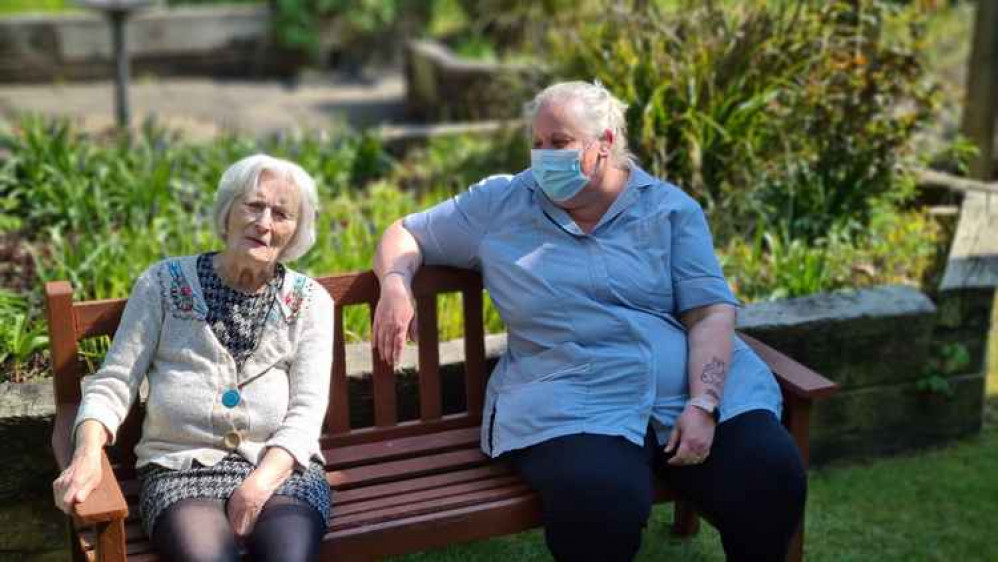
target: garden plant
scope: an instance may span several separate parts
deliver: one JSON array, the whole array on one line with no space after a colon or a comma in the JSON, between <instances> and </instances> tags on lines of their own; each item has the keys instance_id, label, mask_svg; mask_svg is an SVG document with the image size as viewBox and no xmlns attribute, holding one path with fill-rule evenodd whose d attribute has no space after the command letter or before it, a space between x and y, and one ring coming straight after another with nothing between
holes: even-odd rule
<instances>
[{"instance_id":1,"label":"garden plant","mask_svg":"<svg viewBox=\"0 0 998 562\"><path fill-rule=\"evenodd\" d=\"M920 160L912 150L914 136L932 118L936 91L925 70L918 40L922 24L915 10L875 1L794 4L790 11L779 2L756 0L735 3L641 2L619 4L591 0L570 11L557 2L543 5L555 29L536 53L547 55L554 76L598 78L631 104L628 115L632 145L645 168L676 183L699 200L708 213L726 273L743 302L882 283L932 283L941 236L937 225L911 203L915 184L908 169ZM355 132L295 133L259 140L230 134L209 142L193 142L150 123L130 134L86 135L70 122L27 117L0 137L0 240L6 249L25 248L29 257L0 272L0 282L19 304L3 307L3 327L20 326L16 334L0 338L0 356L23 377L37 374L43 362L37 361L41 281L70 279L81 299L126 297L133 280L147 265L163 257L214 248L207 217L214 185L225 166L250 152L265 151L297 161L317 177L323 202L317 249L293 266L314 275L367 269L378 235L392 220L450 196L488 174L517 172L527 165L527 139L516 129L492 137L439 138L399 159L389 156L375 136ZM345 320L348 339L365 339L370 320L359 310ZM442 301L441 332L445 339L461 334L456 310ZM489 306L489 331L501 331L501 321Z\"/></svg>"}]
</instances>

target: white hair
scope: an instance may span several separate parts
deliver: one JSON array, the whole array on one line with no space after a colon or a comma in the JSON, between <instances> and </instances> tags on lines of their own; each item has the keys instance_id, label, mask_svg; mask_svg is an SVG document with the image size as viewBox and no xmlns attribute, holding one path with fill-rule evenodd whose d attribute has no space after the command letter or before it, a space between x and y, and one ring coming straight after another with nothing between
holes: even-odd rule
<instances>
[{"instance_id":1,"label":"white hair","mask_svg":"<svg viewBox=\"0 0 998 562\"><path fill-rule=\"evenodd\" d=\"M599 82L569 81L554 84L544 89L525 105L524 111L526 119L532 123L542 105L549 104L569 104L577 110L573 111L576 117L575 123L591 140L601 138L606 130L611 130L613 137L610 158L613 163L630 167L636 165L636 157L628 148L625 111L628 107Z\"/></svg>"},{"instance_id":2,"label":"white hair","mask_svg":"<svg viewBox=\"0 0 998 562\"><path fill-rule=\"evenodd\" d=\"M319 207L317 189L314 181L308 173L298 165L290 161L263 154L255 154L244 158L231 165L222 175L217 190L213 207L214 230L224 243L227 239L227 227L229 215L234 202L245 196L258 185L261 175L266 171L290 181L298 190L300 202L296 228L294 233L278 259L283 262L296 260L307 252L316 242L315 225Z\"/></svg>"}]
</instances>

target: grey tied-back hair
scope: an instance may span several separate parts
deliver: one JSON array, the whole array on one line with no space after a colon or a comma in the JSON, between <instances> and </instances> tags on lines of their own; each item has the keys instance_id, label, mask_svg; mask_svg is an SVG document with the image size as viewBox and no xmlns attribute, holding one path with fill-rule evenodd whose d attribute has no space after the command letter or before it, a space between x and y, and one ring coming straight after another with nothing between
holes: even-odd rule
<instances>
[{"instance_id":1,"label":"grey tied-back hair","mask_svg":"<svg viewBox=\"0 0 998 562\"><path fill-rule=\"evenodd\" d=\"M279 261L284 262L296 260L307 252L314 244L316 240L315 224L319 208L317 191L315 183L311 176L295 163L264 154L255 154L244 158L231 165L222 175L217 190L213 207L213 218L215 234L225 243L227 236L227 225L230 212L235 201L243 197L259 184L260 177L265 170L288 180L298 189L300 204L295 232L279 257Z\"/></svg>"},{"instance_id":2,"label":"grey tied-back hair","mask_svg":"<svg viewBox=\"0 0 998 562\"><path fill-rule=\"evenodd\" d=\"M524 112L526 119L532 123L540 107L545 104L563 104L575 102L577 125L591 139L599 139L605 130L609 130L613 133L614 142L611 149L610 159L616 165L632 167L637 163L636 157L628 148L625 112L628 106L616 97L598 81L591 83L583 81L568 81L554 84L544 89L525 105Z\"/></svg>"}]
</instances>

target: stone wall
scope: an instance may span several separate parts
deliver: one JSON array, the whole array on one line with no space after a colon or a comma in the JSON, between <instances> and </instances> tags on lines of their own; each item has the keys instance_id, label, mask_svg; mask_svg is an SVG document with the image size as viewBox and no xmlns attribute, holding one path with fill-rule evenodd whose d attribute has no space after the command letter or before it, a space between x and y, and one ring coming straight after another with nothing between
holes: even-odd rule
<instances>
[{"instance_id":1,"label":"stone wall","mask_svg":"<svg viewBox=\"0 0 998 562\"><path fill-rule=\"evenodd\" d=\"M407 88L407 102L410 114L418 118L441 121L500 119L514 118L521 115L523 103L539 88L544 78L543 70L529 65L500 63L465 59L457 56L443 44L429 40L416 40L408 42L405 58Z\"/></svg>"},{"instance_id":2,"label":"stone wall","mask_svg":"<svg viewBox=\"0 0 998 562\"><path fill-rule=\"evenodd\" d=\"M933 375L927 367L934 349L938 319L937 308L928 297L912 288L896 286L808 297L758 305L746 309L739 324L740 329L763 340L840 384L840 390L835 396L817 402L812 414L811 456L813 462L820 463L835 459L886 454L934 443L978 431L981 425L984 378L980 370L948 374L949 392L931 389L925 381ZM979 339L986 340L989 326L977 325Z\"/></svg>"},{"instance_id":3,"label":"stone wall","mask_svg":"<svg viewBox=\"0 0 998 562\"><path fill-rule=\"evenodd\" d=\"M129 20L126 34L134 77L145 75L181 75L238 76L293 75L304 61L301 55L278 48L272 38L270 13L266 6L242 5L218 5L209 7L155 8L140 12ZM114 72L109 24L101 15L90 11L70 14L27 14L0 18L0 82L19 82L110 79Z\"/></svg>"}]
</instances>

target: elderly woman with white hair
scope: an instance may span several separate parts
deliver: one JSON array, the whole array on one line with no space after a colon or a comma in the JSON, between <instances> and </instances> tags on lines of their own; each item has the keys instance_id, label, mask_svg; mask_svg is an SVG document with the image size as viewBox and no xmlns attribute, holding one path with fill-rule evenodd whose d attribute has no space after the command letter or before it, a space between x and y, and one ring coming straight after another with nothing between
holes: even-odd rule
<instances>
[{"instance_id":1,"label":"elderly woman with white hair","mask_svg":"<svg viewBox=\"0 0 998 562\"><path fill-rule=\"evenodd\" d=\"M328 399L333 333L333 302L327 292L314 281L282 265L305 254L314 243L318 199L314 182L297 164L260 154L237 161L221 177L214 205L214 226L224 245L221 251L167 259L148 268L136 281L102 368L86 379L74 432L75 446L72 462L53 484L57 506L68 512L100 483L100 449L113 439L145 380L148 390L142 436L136 448L142 523L161 556L168 560L201 561L239 560L244 549L252 560L314 561L330 512L330 497L318 438Z\"/></svg>"},{"instance_id":2,"label":"elderly woman with white hair","mask_svg":"<svg viewBox=\"0 0 998 562\"><path fill-rule=\"evenodd\" d=\"M664 478L719 528L728 561L783 561L802 514L806 487L802 461L794 443L779 422L781 395L771 371L733 332L737 302L722 275L702 208L681 190L642 171L626 147L624 105L601 85L570 81L546 88L527 106L533 141L530 168L516 175L490 177L448 201L394 223L384 233L374 265L382 286L375 318L375 343L387 361L397 362L414 315L410 281L422 263L477 269L508 330L508 344L488 383L480 444L488 455L506 459L541 496L547 544L557 561L629 561L637 553L653 499L653 479Z\"/></svg>"}]
</instances>

